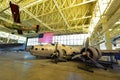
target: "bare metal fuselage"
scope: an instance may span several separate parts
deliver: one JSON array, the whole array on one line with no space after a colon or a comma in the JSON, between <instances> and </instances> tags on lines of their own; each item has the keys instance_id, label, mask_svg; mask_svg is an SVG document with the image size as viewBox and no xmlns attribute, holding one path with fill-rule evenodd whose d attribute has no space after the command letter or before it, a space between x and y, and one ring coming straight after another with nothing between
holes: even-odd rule
<instances>
[{"instance_id":1,"label":"bare metal fuselage","mask_svg":"<svg viewBox=\"0 0 120 80\"><path fill-rule=\"evenodd\" d=\"M54 45L48 44L46 45L37 45L33 46L30 50L30 53L35 56L41 56L50 57L52 53L53 54L54 53L56 46ZM74 54L72 53L76 53L80 52L80 49L78 48L67 46L59 44L58 43L57 49L59 53L59 54L63 55L67 55L68 56Z\"/></svg>"}]
</instances>

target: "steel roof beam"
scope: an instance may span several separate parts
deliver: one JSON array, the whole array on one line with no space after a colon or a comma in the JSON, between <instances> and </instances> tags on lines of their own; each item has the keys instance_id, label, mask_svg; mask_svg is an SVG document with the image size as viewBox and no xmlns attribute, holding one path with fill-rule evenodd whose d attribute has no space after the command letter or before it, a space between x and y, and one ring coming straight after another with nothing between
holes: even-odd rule
<instances>
[{"instance_id":1,"label":"steel roof beam","mask_svg":"<svg viewBox=\"0 0 120 80\"><path fill-rule=\"evenodd\" d=\"M41 0L36 0L35 2L28 4L30 5L25 6L22 8L19 9L21 10L19 11L23 10L23 8L26 8L30 7L38 3L42 3L43 1ZM6 13L8 12L5 12L7 10L11 7L9 6L7 7L1 11L0 12L0 13L4 12L7 14L10 15L10 12ZM18 4L22 1L24 0L21 0L17 2ZM43 0L45 1L43 2L47 1L49 0Z\"/></svg>"},{"instance_id":2,"label":"steel roof beam","mask_svg":"<svg viewBox=\"0 0 120 80\"><path fill-rule=\"evenodd\" d=\"M54 30L50 28L47 24L43 23L40 19L36 18L37 17L32 14L32 13L25 9L23 9L26 13L32 17L37 21L41 23L43 25L50 30L54 31Z\"/></svg>"},{"instance_id":3,"label":"steel roof beam","mask_svg":"<svg viewBox=\"0 0 120 80\"><path fill-rule=\"evenodd\" d=\"M82 27L86 28L84 27L89 27L89 25L79 25L81 26L71 27L67 29L69 30L78 29L82 29ZM62 31L66 29L64 29L57 29L54 31Z\"/></svg>"},{"instance_id":4,"label":"steel roof beam","mask_svg":"<svg viewBox=\"0 0 120 80\"><path fill-rule=\"evenodd\" d=\"M17 23L7 19L0 16L0 19L11 24L16 24L14 25L20 26L22 24L18 23Z\"/></svg>"},{"instance_id":5,"label":"steel roof beam","mask_svg":"<svg viewBox=\"0 0 120 80\"><path fill-rule=\"evenodd\" d=\"M77 4L64 8L62 10L71 8L84 5L94 2L96 2L96 0L89 0L91 1L87 1Z\"/></svg>"},{"instance_id":6,"label":"steel roof beam","mask_svg":"<svg viewBox=\"0 0 120 80\"><path fill-rule=\"evenodd\" d=\"M89 23L88 25L84 25L72 27L68 28L68 30L71 29L75 29L82 28L89 27Z\"/></svg>"},{"instance_id":7,"label":"steel roof beam","mask_svg":"<svg viewBox=\"0 0 120 80\"><path fill-rule=\"evenodd\" d=\"M27 5L20 9L20 11L24 9L32 6L38 4L36 3L40 3L48 1L49 0L36 0L36 1Z\"/></svg>"},{"instance_id":8,"label":"steel roof beam","mask_svg":"<svg viewBox=\"0 0 120 80\"><path fill-rule=\"evenodd\" d=\"M3 25L0 24L0 29L4 28L6 30L11 32L11 30Z\"/></svg>"},{"instance_id":9,"label":"steel roof beam","mask_svg":"<svg viewBox=\"0 0 120 80\"><path fill-rule=\"evenodd\" d=\"M68 23L61 10L56 0L53 0L55 4L55 5L57 8L64 21L67 26L68 29L70 27Z\"/></svg>"},{"instance_id":10,"label":"steel roof beam","mask_svg":"<svg viewBox=\"0 0 120 80\"><path fill-rule=\"evenodd\" d=\"M7 19L0 16L0 19L9 23L13 24L13 21Z\"/></svg>"},{"instance_id":11,"label":"steel roof beam","mask_svg":"<svg viewBox=\"0 0 120 80\"><path fill-rule=\"evenodd\" d=\"M84 2L67 7L65 8L60 9L62 11L66 9L73 8L73 7L82 6L82 5L86 5L86 4L92 3L92 2L95 2L96 0L86 1L86 2ZM58 11L47 12L49 13L42 14L36 17L45 16L45 15L50 15L51 13L54 13ZM23 7L25 9L25 8L28 8L28 7ZM22 8L19 9L22 10ZM46 0L47 1L47 0ZM30 6L29 7L30 7ZM28 20L29 20L29 19Z\"/></svg>"}]
</instances>

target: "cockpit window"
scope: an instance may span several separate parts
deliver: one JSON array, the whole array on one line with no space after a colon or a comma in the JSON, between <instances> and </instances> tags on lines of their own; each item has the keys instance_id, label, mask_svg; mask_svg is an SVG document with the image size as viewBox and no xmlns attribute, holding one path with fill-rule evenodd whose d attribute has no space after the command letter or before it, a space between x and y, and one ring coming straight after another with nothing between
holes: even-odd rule
<instances>
[{"instance_id":1,"label":"cockpit window","mask_svg":"<svg viewBox=\"0 0 120 80\"><path fill-rule=\"evenodd\" d=\"M41 50L44 50L44 48L41 48Z\"/></svg>"},{"instance_id":2,"label":"cockpit window","mask_svg":"<svg viewBox=\"0 0 120 80\"><path fill-rule=\"evenodd\" d=\"M38 50L38 48L35 48L35 50Z\"/></svg>"}]
</instances>

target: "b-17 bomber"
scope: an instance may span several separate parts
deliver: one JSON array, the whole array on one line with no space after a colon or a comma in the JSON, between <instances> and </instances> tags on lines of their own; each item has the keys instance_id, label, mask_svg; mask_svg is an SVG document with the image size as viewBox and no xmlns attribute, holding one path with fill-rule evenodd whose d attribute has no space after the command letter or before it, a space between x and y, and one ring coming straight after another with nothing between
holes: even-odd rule
<instances>
[{"instance_id":1,"label":"b-17 bomber","mask_svg":"<svg viewBox=\"0 0 120 80\"><path fill-rule=\"evenodd\" d=\"M74 47L68 46L61 44L55 43L57 44L50 44L42 45L38 45L32 46L31 50L30 48L30 53L38 58L39 57L50 57L48 58L55 56L65 58L69 56L75 55L76 54L80 52L80 47Z\"/></svg>"}]
</instances>

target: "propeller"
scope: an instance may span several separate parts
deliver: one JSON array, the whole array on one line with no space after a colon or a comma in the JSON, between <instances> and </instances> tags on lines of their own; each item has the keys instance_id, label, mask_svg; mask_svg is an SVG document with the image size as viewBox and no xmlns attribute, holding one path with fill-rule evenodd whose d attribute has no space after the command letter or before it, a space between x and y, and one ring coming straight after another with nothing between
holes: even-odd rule
<instances>
[{"instance_id":1,"label":"propeller","mask_svg":"<svg viewBox=\"0 0 120 80\"><path fill-rule=\"evenodd\" d=\"M93 58L92 57L88 50L85 50L87 51L80 53L82 54L78 54L72 57L73 61L75 59L79 59L86 63L87 62L94 64L95 66L102 69L106 69L106 68L97 62L98 61Z\"/></svg>"},{"instance_id":2,"label":"propeller","mask_svg":"<svg viewBox=\"0 0 120 80\"><path fill-rule=\"evenodd\" d=\"M87 58L92 61L93 64L97 66L96 67L100 68L105 69L105 67L98 63L95 59L91 58L90 53L87 51L89 46L89 37L87 37L85 44L85 54L82 55L86 55ZM93 54L95 54L94 52Z\"/></svg>"},{"instance_id":3,"label":"propeller","mask_svg":"<svg viewBox=\"0 0 120 80\"><path fill-rule=\"evenodd\" d=\"M82 61L86 60L81 57L84 55L88 55L87 48L88 50L89 44L89 37L87 37L87 38L83 45L84 45L85 49L85 50L84 54L78 54L72 57L72 59L74 59L78 58L84 60Z\"/></svg>"},{"instance_id":4,"label":"propeller","mask_svg":"<svg viewBox=\"0 0 120 80\"><path fill-rule=\"evenodd\" d=\"M80 54L78 54L72 57L72 59L77 59L77 58L81 60L86 63L87 62L94 64L95 66L99 68L106 69L106 68L97 62L97 60L99 56L100 55L95 55L98 54L97 50L94 48L89 46L89 38L87 38L84 44L84 48L81 50Z\"/></svg>"}]
</instances>

